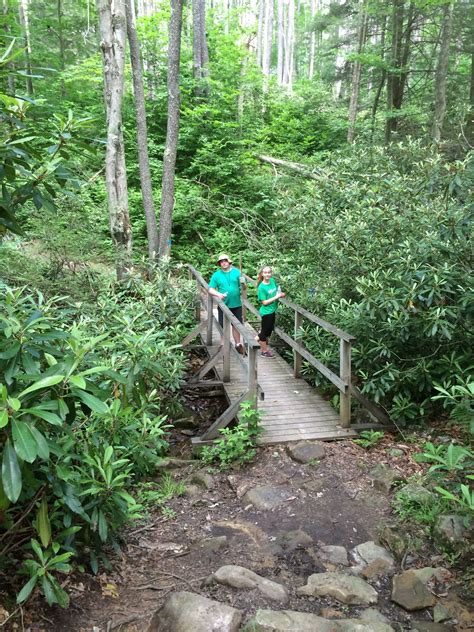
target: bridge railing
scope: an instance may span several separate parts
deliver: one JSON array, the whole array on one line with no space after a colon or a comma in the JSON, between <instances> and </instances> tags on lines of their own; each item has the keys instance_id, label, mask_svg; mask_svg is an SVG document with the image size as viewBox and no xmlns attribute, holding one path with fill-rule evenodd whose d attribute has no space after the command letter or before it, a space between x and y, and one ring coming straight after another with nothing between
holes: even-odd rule
<instances>
[{"instance_id":1,"label":"bridge railing","mask_svg":"<svg viewBox=\"0 0 474 632\"><path fill-rule=\"evenodd\" d=\"M341 425L346 428L350 426L351 416L351 393L355 394L351 384L351 346L355 337L320 318L294 303L284 298L279 301L294 312L294 336L290 336L279 327L275 327L275 333L289 346L293 349L293 367L295 379L301 377L301 367L303 358L307 361L336 386L340 393L340 415ZM310 353L301 341L301 330L303 319L306 319L339 338L340 344L339 376ZM246 292L243 293L243 306L260 319L260 313L247 298ZM256 281L246 274L242 274L248 284L256 286Z\"/></svg>"},{"instance_id":2,"label":"bridge railing","mask_svg":"<svg viewBox=\"0 0 474 632\"><path fill-rule=\"evenodd\" d=\"M194 330L180 343L185 346L199 334L203 334L207 346L212 346L214 326L219 332L222 339L222 344L208 361L187 383L188 388L211 385L213 382L203 380L204 376L222 359L222 382L231 382L231 331L232 325L238 331L245 345L247 353L244 357L237 355L247 377L247 388L226 410L211 426L201 438L200 442L214 439L218 436L220 428L224 427L237 415L240 405L244 401L251 401L256 408L258 397L263 398L263 393L258 383L257 366L257 354L261 348L254 338L254 333L242 324L222 301L209 293L209 286L202 276L191 264L187 265L190 278L196 281L196 320L198 324ZM223 327L221 328L213 313L214 303L220 308L223 314ZM202 306L206 312L206 319L201 318Z\"/></svg>"}]
</instances>

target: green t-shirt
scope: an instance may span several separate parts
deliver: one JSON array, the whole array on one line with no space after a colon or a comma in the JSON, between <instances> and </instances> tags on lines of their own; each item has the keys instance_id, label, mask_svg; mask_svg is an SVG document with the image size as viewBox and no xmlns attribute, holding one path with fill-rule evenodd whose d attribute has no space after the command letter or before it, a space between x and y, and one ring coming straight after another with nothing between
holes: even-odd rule
<instances>
[{"instance_id":1,"label":"green t-shirt","mask_svg":"<svg viewBox=\"0 0 474 632\"><path fill-rule=\"evenodd\" d=\"M258 300L261 301L267 300L272 298L276 295L278 287L274 279L271 277L268 284L266 284L262 281L258 287ZM259 309L261 316L271 314L277 311L279 301L277 300L267 305L261 305Z\"/></svg>"},{"instance_id":2,"label":"green t-shirt","mask_svg":"<svg viewBox=\"0 0 474 632\"><path fill-rule=\"evenodd\" d=\"M224 300L224 304L231 309L242 306L240 292L240 271L233 267L227 272L218 269L212 276L208 287L216 289L220 293L228 293Z\"/></svg>"}]
</instances>

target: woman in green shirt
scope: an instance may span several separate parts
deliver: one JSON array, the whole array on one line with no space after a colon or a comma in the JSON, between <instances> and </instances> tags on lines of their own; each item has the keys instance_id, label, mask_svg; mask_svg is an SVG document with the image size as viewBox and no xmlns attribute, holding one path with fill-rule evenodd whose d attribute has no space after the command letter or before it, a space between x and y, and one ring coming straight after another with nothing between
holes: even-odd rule
<instances>
[{"instance_id":1,"label":"woman in green shirt","mask_svg":"<svg viewBox=\"0 0 474 632\"><path fill-rule=\"evenodd\" d=\"M260 343L262 357L271 358L275 356L268 346L268 339L274 329L275 323L275 318L279 299L285 297L285 295L272 277L272 268L269 266L264 266L259 272L257 277L258 299L260 303L259 313L262 317L261 328L256 340Z\"/></svg>"}]
</instances>

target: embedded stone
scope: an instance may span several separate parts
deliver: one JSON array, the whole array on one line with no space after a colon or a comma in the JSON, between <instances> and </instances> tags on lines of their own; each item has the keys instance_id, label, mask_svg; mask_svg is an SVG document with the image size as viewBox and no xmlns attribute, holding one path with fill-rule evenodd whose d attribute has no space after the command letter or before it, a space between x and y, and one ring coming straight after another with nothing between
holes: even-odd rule
<instances>
[{"instance_id":1,"label":"embedded stone","mask_svg":"<svg viewBox=\"0 0 474 632\"><path fill-rule=\"evenodd\" d=\"M455 630L454 626L438 623L419 621L412 621L412 632L450 632Z\"/></svg>"},{"instance_id":2,"label":"embedded stone","mask_svg":"<svg viewBox=\"0 0 474 632\"><path fill-rule=\"evenodd\" d=\"M300 529L287 531L281 531L277 534L276 541L276 545L285 551L290 552L295 550L298 548L303 548L313 544L313 539L307 533Z\"/></svg>"},{"instance_id":3,"label":"embedded stone","mask_svg":"<svg viewBox=\"0 0 474 632\"><path fill-rule=\"evenodd\" d=\"M409 570L397 575L393 578L392 593L391 600L400 605L407 610L412 611L434 606L436 602L435 596L429 591L421 577L413 570Z\"/></svg>"},{"instance_id":4,"label":"embedded stone","mask_svg":"<svg viewBox=\"0 0 474 632\"><path fill-rule=\"evenodd\" d=\"M347 550L343 546L331 545L322 545L318 551L318 556L321 561L328 562L331 564L346 566L350 565L349 564Z\"/></svg>"},{"instance_id":5,"label":"embedded stone","mask_svg":"<svg viewBox=\"0 0 474 632\"><path fill-rule=\"evenodd\" d=\"M230 586L236 588L258 589L259 591L270 599L284 603L287 603L289 597L287 589L281 584L260 576L252 571L243 567L235 565L226 565L221 567L212 575L212 579L219 584Z\"/></svg>"},{"instance_id":6,"label":"embedded stone","mask_svg":"<svg viewBox=\"0 0 474 632\"><path fill-rule=\"evenodd\" d=\"M156 611L148 628L147 632L237 632L240 626L242 615L241 611L227 605L187 591L180 591L171 594L161 608Z\"/></svg>"},{"instance_id":7,"label":"embedded stone","mask_svg":"<svg viewBox=\"0 0 474 632\"><path fill-rule=\"evenodd\" d=\"M394 482L403 478L401 474L383 463L379 463L370 471L369 476L373 483L374 488L384 493L388 494Z\"/></svg>"},{"instance_id":8,"label":"embedded stone","mask_svg":"<svg viewBox=\"0 0 474 632\"><path fill-rule=\"evenodd\" d=\"M307 581L307 585L297 589L297 594L312 596L327 596L332 597L343 603L353 605L371 605L377 603L378 597L377 592L361 578L336 572L327 572L311 575Z\"/></svg>"},{"instance_id":9,"label":"embedded stone","mask_svg":"<svg viewBox=\"0 0 474 632\"><path fill-rule=\"evenodd\" d=\"M410 501L417 504L428 504L433 501L434 497L433 493L428 490L423 486L411 483L404 486L399 490L397 495L401 495Z\"/></svg>"},{"instance_id":10,"label":"embedded stone","mask_svg":"<svg viewBox=\"0 0 474 632\"><path fill-rule=\"evenodd\" d=\"M218 536L205 538L199 541L194 544L193 549L197 549L203 551L211 553L218 551L227 545L227 536L223 535L224 536Z\"/></svg>"},{"instance_id":11,"label":"embedded stone","mask_svg":"<svg viewBox=\"0 0 474 632\"><path fill-rule=\"evenodd\" d=\"M210 489L214 486L214 482L212 476L206 472L202 471L198 471L193 474L190 479L190 482L201 487L205 489Z\"/></svg>"},{"instance_id":12,"label":"embedded stone","mask_svg":"<svg viewBox=\"0 0 474 632\"><path fill-rule=\"evenodd\" d=\"M327 621L323 618L314 614L300 612L288 610L275 611L262 609L257 611L254 616L247 624L247 629L252 632L313 632L316 630L319 632L335 632L334 621Z\"/></svg>"},{"instance_id":13,"label":"embedded stone","mask_svg":"<svg viewBox=\"0 0 474 632\"><path fill-rule=\"evenodd\" d=\"M367 577L371 577L388 573L394 570L395 564L395 560L389 551L372 541L368 541L357 546L353 549L352 554L357 565L353 572L360 572Z\"/></svg>"},{"instance_id":14,"label":"embedded stone","mask_svg":"<svg viewBox=\"0 0 474 632\"><path fill-rule=\"evenodd\" d=\"M287 488L267 486L259 486L247 491L244 497L245 501L252 504L257 510L271 510L283 504L294 495Z\"/></svg>"},{"instance_id":15,"label":"embedded stone","mask_svg":"<svg viewBox=\"0 0 474 632\"><path fill-rule=\"evenodd\" d=\"M433 530L433 537L436 544L443 546L458 547L465 544L468 533L463 521L462 517L455 514L445 514L439 516Z\"/></svg>"},{"instance_id":16,"label":"embedded stone","mask_svg":"<svg viewBox=\"0 0 474 632\"><path fill-rule=\"evenodd\" d=\"M321 443L305 441L303 441L296 444L290 444L287 448L287 452L292 459L303 464L324 459L326 455L325 447Z\"/></svg>"}]
</instances>

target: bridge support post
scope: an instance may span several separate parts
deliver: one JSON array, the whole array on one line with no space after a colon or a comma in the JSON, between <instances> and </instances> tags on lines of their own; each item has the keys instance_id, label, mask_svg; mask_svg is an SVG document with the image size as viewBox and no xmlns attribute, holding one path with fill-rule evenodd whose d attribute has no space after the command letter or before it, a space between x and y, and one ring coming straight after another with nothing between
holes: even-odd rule
<instances>
[{"instance_id":1,"label":"bridge support post","mask_svg":"<svg viewBox=\"0 0 474 632\"><path fill-rule=\"evenodd\" d=\"M350 426L351 418L351 345L350 341L342 339L340 341L340 377L346 386L345 391L340 391L340 414L341 424L344 428L348 428Z\"/></svg>"},{"instance_id":2,"label":"bridge support post","mask_svg":"<svg viewBox=\"0 0 474 632\"><path fill-rule=\"evenodd\" d=\"M301 378L301 373L302 355L295 350L293 351L294 359L294 378ZM294 317L295 315L294 322L294 339L296 343L297 341L298 334L301 327L302 319L302 314L295 310Z\"/></svg>"},{"instance_id":3,"label":"bridge support post","mask_svg":"<svg viewBox=\"0 0 474 632\"><path fill-rule=\"evenodd\" d=\"M257 349L249 346L248 351L248 396L249 400L252 404L255 409L257 408Z\"/></svg>"},{"instance_id":4,"label":"bridge support post","mask_svg":"<svg viewBox=\"0 0 474 632\"><path fill-rule=\"evenodd\" d=\"M223 382L230 382L230 338L231 326L230 321L224 312L223 331Z\"/></svg>"},{"instance_id":5,"label":"bridge support post","mask_svg":"<svg viewBox=\"0 0 474 632\"><path fill-rule=\"evenodd\" d=\"M213 299L212 295L208 293L207 302L207 323L206 338L206 342L207 346L212 346L213 326Z\"/></svg>"}]
</instances>

